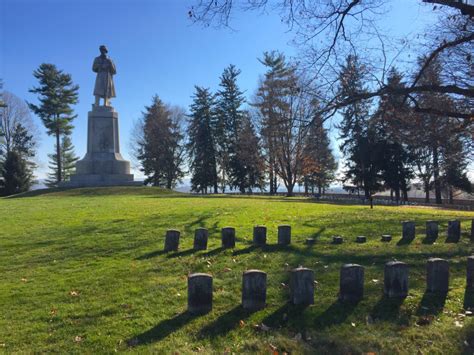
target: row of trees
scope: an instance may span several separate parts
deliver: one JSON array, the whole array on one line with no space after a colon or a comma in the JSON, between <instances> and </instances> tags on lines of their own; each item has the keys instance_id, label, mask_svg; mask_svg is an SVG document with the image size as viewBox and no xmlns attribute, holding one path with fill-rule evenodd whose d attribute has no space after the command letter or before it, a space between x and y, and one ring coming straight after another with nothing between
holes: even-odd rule
<instances>
[{"instance_id":1,"label":"row of trees","mask_svg":"<svg viewBox=\"0 0 474 355\"><path fill-rule=\"evenodd\" d=\"M345 107L342 111L342 121L339 127L341 134L341 148L346 158L346 165L344 180L353 184L349 188L362 190L366 198L379 191L387 189L394 193L397 201L401 199L407 200L410 184L415 177L420 181L428 203L430 190L434 189L436 202L441 204L443 189L452 201L455 191L471 192L472 187L467 175L467 168L469 161L469 145L472 138L464 128L463 123L453 118L447 118L441 121L434 114L417 112L407 102L402 95L395 93L397 89L405 87L402 74L392 67L388 75L386 85L394 90L383 95L375 105L369 100L359 100ZM367 73L355 56L348 56L340 74L340 95L347 98L354 97L365 91L364 82ZM456 105L447 95L431 92L418 93L416 100L428 107L442 110ZM435 60L424 72L420 80L421 85L438 85L440 80L441 67Z\"/></svg>"},{"instance_id":2,"label":"row of trees","mask_svg":"<svg viewBox=\"0 0 474 355\"><path fill-rule=\"evenodd\" d=\"M38 143L37 136L37 129L31 118L30 110L38 116L47 130L47 134L55 137L55 153L48 155L50 172L46 184L51 187L56 186L61 182L68 180L75 168L75 163L78 159L74 152L74 148L70 137L73 127L72 122L76 116L72 108L78 101L78 86L73 84L71 76L58 69L54 64L41 64L33 74L40 84L29 91L38 95L39 104L27 103L8 92L1 92L0 122L0 152L1 192L7 195L27 191L34 182L34 170L37 166L35 162L36 151Z\"/></svg>"},{"instance_id":3,"label":"row of trees","mask_svg":"<svg viewBox=\"0 0 474 355\"><path fill-rule=\"evenodd\" d=\"M186 175L185 166L189 168L192 190L203 193L235 190L245 193L256 189L267 190L274 195L282 182L290 197L296 184L303 185L306 193L322 192L335 178L337 164L331 150L328 132L320 115L321 105L309 89L310 85L294 64L289 63L280 52L266 52L260 61L266 70L251 102L247 102L237 82L240 71L232 65L225 69L220 78L219 90L214 94L209 89L196 86L188 116L180 109L165 104L155 96L151 106L147 107L139 126L136 156L141 163L150 184L172 188ZM452 200L457 190L471 192L471 184L467 176L470 138L461 121L449 117L441 122L433 114L416 111L403 95L395 93L406 86L403 76L395 67L388 72L386 85L393 89L380 97L377 102L372 99L358 100L340 110L341 118L337 125L340 148L344 158L343 181L348 190L360 192L367 198L380 191L389 190L397 201L408 199L408 191L416 181L424 190L428 202L434 189L436 202L441 203L443 191ZM355 55L349 55L339 71L339 97L350 99L365 92L368 72ZM417 94L416 100L426 106L445 109L456 104L445 94L425 92ZM433 61L419 80L421 85L435 85L440 81L441 69L439 62Z\"/></svg>"},{"instance_id":4,"label":"row of trees","mask_svg":"<svg viewBox=\"0 0 474 355\"><path fill-rule=\"evenodd\" d=\"M240 71L232 64L222 72L218 91L214 94L207 88L196 86L188 116L183 111L166 105L155 95L151 106L146 107L142 118L138 123L133 146L137 147L134 154L141 164L142 170L148 177L146 182L170 188L176 185L185 174L184 168L186 161L191 177L191 187L193 191L204 193L232 190L248 193L256 189L265 190L267 185L272 194L277 191L281 180L291 196L296 183L304 184L306 192L325 189L333 179L337 165L331 151L329 137L321 119L315 114L319 105L304 89L304 83L295 66L287 62L283 54L276 52L264 53L261 63L267 68L254 99L248 104L237 82Z\"/></svg>"}]
</instances>

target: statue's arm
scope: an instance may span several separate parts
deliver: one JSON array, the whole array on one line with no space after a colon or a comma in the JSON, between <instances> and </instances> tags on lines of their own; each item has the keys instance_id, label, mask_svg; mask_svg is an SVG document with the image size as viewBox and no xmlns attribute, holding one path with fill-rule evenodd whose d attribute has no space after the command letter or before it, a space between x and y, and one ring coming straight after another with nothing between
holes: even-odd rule
<instances>
[{"instance_id":1,"label":"statue's arm","mask_svg":"<svg viewBox=\"0 0 474 355\"><path fill-rule=\"evenodd\" d=\"M96 74L99 70L99 64L97 58L95 58L93 64L92 68L93 72L96 72Z\"/></svg>"},{"instance_id":2,"label":"statue's arm","mask_svg":"<svg viewBox=\"0 0 474 355\"><path fill-rule=\"evenodd\" d=\"M110 58L110 73L113 75L117 74L116 73L116 67L113 61Z\"/></svg>"}]
</instances>

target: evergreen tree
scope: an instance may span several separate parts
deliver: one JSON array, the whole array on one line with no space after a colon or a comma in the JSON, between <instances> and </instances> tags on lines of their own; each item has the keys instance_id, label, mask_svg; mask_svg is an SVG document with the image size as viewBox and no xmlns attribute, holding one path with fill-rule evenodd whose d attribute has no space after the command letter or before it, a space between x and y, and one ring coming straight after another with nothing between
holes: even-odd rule
<instances>
[{"instance_id":1,"label":"evergreen tree","mask_svg":"<svg viewBox=\"0 0 474 355\"><path fill-rule=\"evenodd\" d=\"M3 195L9 195L27 191L31 187L32 181L32 176L28 168L25 160L21 158L20 154L15 151L11 151L6 155L6 159L2 165L3 189Z\"/></svg>"},{"instance_id":2,"label":"evergreen tree","mask_svg":"<svg viewBox=\"0 0 474 355\"><path fill-rule=\"evenodd\" d=\"M47 154L50 159L50 163L49 168L53 171L48 174L48 178L45 183L49 187L54 187L58 186L57 172L60 166L61 170L61 181L69 181L71 176L75 171L75 167L76 163L79 158L74 151L74 147L69 135L65 135L61 138L60 153L60 161L58 162L58 154Z\"/></svg>"},{"instance_id":3,"label":"evergreen tree","mask_svg":"<svg viewBox=\"0 0 474 355\"><path fill-rule=\"evenodd\" d=\"M287 190L287 195L292 196L294 187L301 174L302 166L302 154L307 122L311 121L313 108L310 103L310 95L306 92L305 85L297 74L295 66L287 62L283 54L276 52L265 52L264 57L261 61L267 68L264 79L259 86L253 106L258 108L261 119L261 133L264 143L264 150L267 161L270 184L270 193L277 193L277 176L282 180Z\"/></svg>"},{"instance_id":4,"label":"evergreen tree","mask_svg":"<svg viewBox=\"0 0 474 355\"><path fill-rule=\"evenodd\" d=\"M425 150L429 152L428 159L423 162L427 165L424 170L429 171L432 175L432 184L434 188L435 196L435 201L438 205L442 203L442 172L443 153L446 143L457 134L457 125L456 121L448 118L440 120L438 115L426 113L413 114L408 123L410 134L409 138L415 151ZM445 110L452 106L454 102L446 95L441 93L425 92L417 95L416 99L423 107L430 107L434 109ZM420 85L441 85L441 75L442 69L439 61L433 60L430 66L426 68L420 80ZM423 65L425 59L419 58L419 66Z\"/></svg>"},{"instance_id":5,"label":"evergreen tree","mask_svg":"<svg viewBox=\"0 0 474 355\"><path fill-rule=\"evenodd\" d=\"M318 194L322 194L324 188L328 187L331 182L335 180L335 173L337 169L337 163L330 147L330 142L328 132L323 126L323 122L320 116L316 116L310 125L305 141L303 156L303 175L302 180L305 189L305 193L308 194L310 188L313 194L315 186L318 190Z\"/></svg>"},{"instance_id":6,"label":"evergreen tree","mask_svg":"<svg viewBox=\"0 0 474 355\"><path fill-rule=\"evenodd\" d=\"M372 120L376 128L378 142L382 146L381 173L385 187L395 192L396 201L399 202L402 194L404 200L408 202L408 192L410 179L413 177L413 155L410 153L408 145L404 143L406 135L408 134L408 127L405 123L410 114L410 108L405 102L403 95L397 95L390 92L382 96L377 110ZM387 80L387 86L394 89L403 88L402 75L393 67L389 72Z\"/></svg>"},{"instance_id":7,"label":"evergreen tree","mask_svg":"<svg viewBox=\"0 0 474 355\"><path fill-rule=\"evenodd\" d=\"M220 85L221 89L217 92L216 99L216 108L214 136L216 152L216 157L218 166L220 183L222 192L225 192L225 186L231 180L236 177L229 177L230 169L230 164L236 164L236 162L230 163L236 159L237 139L241 126L243 114L241 107L245 100L242 91L238 88L237 79L241 72L233 65L229 65L224 71L220 78Z\"/></svg>"},{"instance_id":8,"label":"evergreen tree","mask_svg":"<svg viewBox=\"0 0 474 355\"><path fill-rule=\"evenodd\" d=\"M342 143L340 147L346 158L346 162L345 181L350 180L358 188L362 188L366 198L370 198L372 194L381 189L380 176L380 155L383 150L378 144L377 135L373 126L369 124L369 102L365 101L357 101L352 104L345 107L342 113L342 121L339 126ZM356 56L350 55L346 59L346 63L342 68L339 79L340 83L339 94L341 98L349 98L362 93L365 91L364 83L365 77L364 69L359 62Z\"/></svg>"},{"instance_id":9,"label":"evergreen tree","mask_svg":"<svg viewBox=\"0 0 474 355\"><path fill-rule=\"evenodd\" d=\"M214 102L214 98L209 89L196 86L195 88L196 92L193 96L193 102L190 107L188 131L189 141L187 146L190 159L190 169L192 174L191 181L191 189L196 192L207 193L208 188L213 188L215 194L218 192L218 180L217 171L216 154L213 133L214 133L213 124L215 121Z\"/></svg>"},{"instance_id":10,"label":"evergreen tree","mask_svg":"<svg viewBox=\"0 0 474 355\"><path fill-rule=\"evenodd\" d=\"M182 114L174 115L172 109L161 101L158 96L154 96L151 105L146 107L146 110L143 115L142 135L143 139L138 144L138 158L142 166L142 170L147 177L144 184L151 184L154 186L161 186L170 189L176 186L177 182L181 180L184 175L182 168L184 157L183 141L184 137L181 131L181 123Z\"/></svg>"},{"instance_id":11,"label":"evergreen tree","mask_svg":"<svg viewBox=\"0 0 474 355\"><path fill-rule=\"evenodd\" d=\"M459 131L447 138L442 151L443 159L441 164L442 170L441 183L448 195L449 203L453 203L455 190L463 191L468 193L472 193L472 184L469 179L467 174L469 162L468 158L469 154L469 146L465 143L463 139L470 140L469 134L466 134L461 131Z\"/></svg>"},{"instance_id":12,"label":"evergreen tree","mask_svg":"<svg viewBox=\"0 0 474 355\"><path fill-rule=\"evenodd\" d=\"M241 193L247 192L251 193L253 188L264 189L264 169L265 165L261 150L260 144L253 125L248 114L241 118L240 128L236 134L235 154L230 162L230 183L231 187L238 188Z\"/></svg>"},{"instance_id":13,"label":"evergreen tree","mask_svg":"<svg viewBox=\"0 0 474 355\"><path fill-rule=\"evenodd\" d=\"M7 154L11 151L15 151L19 154L21 158L27 162L27 166L32 174L36 166L33 159L36 154L36 147L37 143L35 137L35 125L31 118L28 107L25 102L16 96L8 92L2 92L2 99L4 103L4 107L0 107L0 164L5 159Z\"/></svg>"},{"instance_id":14,"label":"evergreen tree","mask_svg":"<svg viewBox=\"0 0 474 355\"><path fill-rule=\"evenodd\" d=\"M64 135L69 135L73 129L72 122L76 116L73 112L72 106L78 102L78 86L73 84L71 76L58 69L55 65L43 63L39 67L33 74L35 78L39 80L39 86L29 89L31 93L38 94L39 105L29 104L30 109L39 116L47 130L47 135L54 135L56 140L56 160L57 164L56 171L56 183L63 181L63 171L61 153L61 137Z\"/></svg>"}]
</instances>

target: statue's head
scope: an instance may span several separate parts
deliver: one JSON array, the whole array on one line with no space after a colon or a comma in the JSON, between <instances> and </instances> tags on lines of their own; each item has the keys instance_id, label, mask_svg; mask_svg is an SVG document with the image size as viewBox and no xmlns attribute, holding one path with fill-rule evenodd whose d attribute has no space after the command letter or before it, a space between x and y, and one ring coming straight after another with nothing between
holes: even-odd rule
<instances>
[{"instance_id":1,"label":"statue's head","mask_svg":"<svg viewBox=\"0 0 474 355\"><path fill-rule=\"evenodd\" d=\"M105 45L101 45L99 48L99 49L101 53L102 54L104 55L108 53L108 50L106 46Z\"/></svg>"}]
</instances>

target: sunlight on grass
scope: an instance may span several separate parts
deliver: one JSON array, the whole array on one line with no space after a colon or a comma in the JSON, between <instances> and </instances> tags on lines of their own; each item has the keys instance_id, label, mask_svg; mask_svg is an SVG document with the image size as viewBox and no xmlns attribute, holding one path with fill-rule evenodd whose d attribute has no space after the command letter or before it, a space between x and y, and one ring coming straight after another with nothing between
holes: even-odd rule
<instances>
[{"instance_id":1,"label":"sunlight on grass","mask_svg":"<svg viewBox=\"0 0 474 355\"><path fill-rule=\"evenodd\" d=\"M299 353L323 352L448 353L467 351L465 343L474 347L474 319L462 315L464 307L473 306L473 295L465 291L465 258L474 252L474 246L467 238L474 213L433 209L376 206L373 211L364 206L315 203L305 198L226 196L192 196L153 188L135 187L32 192L16 198L0 199L1 228L0 233L0 303L3 315L0 319L0 344L6 352L78 352L99 353L117 351L193 352L268 352L274 349ZM186 313L186 275L191 272L208 272L214 276L214 310L205 316L194 317ZM299 264L314 269L317 282L315 305L303 310L287 305L288 271ZM267 308L254 313L247 313L239 307L242 272L250 267L268 272ZM382 297L383 265L394 258L410 264L410 290L408 298L401 304L386 303ZM348 262L358 263L366 267L364 299L354 307L337 303L340 265ZM450 260L451 273L450 290L444 301L425 296L425 262L432 255ZM165 231L171 227L182 231L180 251L168 254L162 253ZM257 224L267 225L269 246L260 249L251 249L252 227ZM208 251L192 252L193 232L196 227L209 228ZM220 229L226 226L236 227L237 245L235 250L220 249ZM455 218L462 220L461 243L445 243L447 221ZM417 236L410 244L398 245L403 220L414 220L417 224ZM292 228L292 245L284 248L276 246L278 224L290 224ZM440 220L440 236L433 244L424 240L426 220ZM346 241L340 245L330 244L334 234L342 235ZM392 243L380 243L380 235L393 234ZM357 235L367 235L367 244L355 244ZM317 238L314 246L306 246L304 242L307 237ZM269 327L267 331L258 330L253 326L262 323Z\"/></svg>"}]
</instances>

